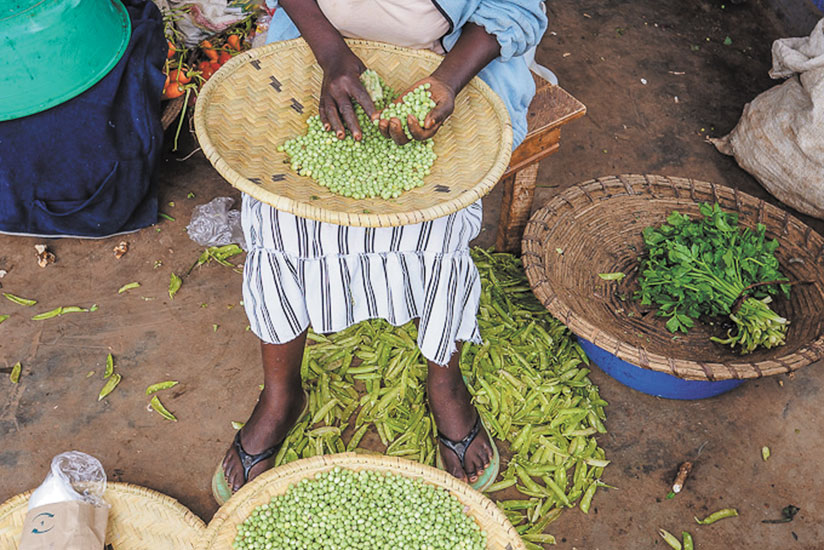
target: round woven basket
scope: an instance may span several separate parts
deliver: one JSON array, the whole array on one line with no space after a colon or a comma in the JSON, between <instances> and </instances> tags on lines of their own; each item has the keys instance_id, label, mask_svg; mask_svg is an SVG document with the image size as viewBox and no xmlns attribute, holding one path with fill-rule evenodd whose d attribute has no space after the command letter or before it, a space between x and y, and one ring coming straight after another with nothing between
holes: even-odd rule
<instances>
[{"instance_id":1,"label":"round woven basket","mask_svg":"<svg viewBox=\"0 0 824 550\"><path fill-rule=\"evenodd\" d=\"M112 506L109 515L106 540L116 550L191 550L206 528L204 522L176 500L153 490L125 483L108 483L103 499ZM12 497L0 506L0 547L4 550L17 550L20 539L31 491Z\"/></svg>"},{"instance_id":2,"label":"round woven basket","mask_svg":"<svg viewBox=\"0 0 824 550\"><path fill-rule=\"evenodd\" d=\"M508 166L512 144L512 131L508 113L502 100L480 79L474 78L457 97L453 113L434 138L437 159L423 186L403 193L398 199L353 199L334 194L314 182L291 171L286 155L276 148L289 139L305 133L307 118L317 114L322 71L305 41L296 39L272 44L237 55L213 75L201 90L195 109L195 129L203 152L217 170L230 184L255 198L276 208L305 218L342 225L374 227L414 224L444 216L468 206L489 192ZM376 70L392 88L400 92L435 69L443 58L429 51L413 50L376 42L348 39L349 46L367 66Z\"/></svg>"},{"instance_id":3,"label":"round woven basket","mask_svg":"<svg viewBox=\"0 0 824 550\"><path fill-rule=\"evenodd\" d=\"M549 311L578 335L631 364L686 379L711 381L752 378L790 372L824 357L824 239L797 218L757 198L728 187L689 179L644 175L623 175L596 179L575 186L558 195L531 217L522 240L523 261L533 292ZM738 212L740 226L765 225L768 238L777 238L781 246L775 252L783 273L792 281L812 281L792 287L790 299L776 298L773 308L791 321L786 344L770 350L762 349L743 356L725 346L709 341L711 335L723 335L723 330L701 323L674 339L655 309L644 308L633 296L638 289L639 257L645 251L641 232L645 227L662 224L673 209L697 218L701 202L718 203L724 210ZM627 275L621 282L601 280L599 273L622 272Z\"/></svg>"},{"instance_id":4,"label":"round woven basket","mask_svg":"<svg viewBox=\"0 0 824 550\"><path fill-rule=\"evenodd\" d=\"M220 550L231 548L237 533L237 526L249 517L256 507L268 503L272 497L285 493L289 487L302 479L339 467L355 471L368 470L377 472L398 474L422 480L430 484L447 490L466 506L466 511L487 534L487 546L489 550L525 550L525 546L511 524L493 502L467 485L443 471L401 458L378 455L351 453L344 453L302 459L267 471L245 486L220 508L209 524L195 550Z\"/></svg>"}]
</instances>

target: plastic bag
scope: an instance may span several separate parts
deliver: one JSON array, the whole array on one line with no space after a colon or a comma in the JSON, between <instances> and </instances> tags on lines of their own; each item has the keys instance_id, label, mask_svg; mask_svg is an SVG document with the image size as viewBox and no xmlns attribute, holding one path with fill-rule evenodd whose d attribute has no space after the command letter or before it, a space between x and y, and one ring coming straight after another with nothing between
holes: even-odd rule
<instances>
[{"instance_id":1,"label":"plastic bag","mask_svg":"<svg viewBox=\"0 0 824 550\"><path fill-rule=\"evenodd\" d=\"M195 207L187 230L189 236L193 241L202 246L221 246L235 243L246 249L245 241L241 225L239 210L229 210L235 200L230 197L218 197L206 204Z\"/></svg>"},{"instance_id":2,"label":"plastic bag","mask_svg":"<svg viewBox=\"0 0 824 550\"><path fill-rule=\"evenodd\" d=\"M86 502L95 506L108 506L102 498L106 488L107 481L105 472L99 460L87 454L77 451L70 451L58 455L53 458L50 471L43 482L31 495L28 506L29 510L38 507L61 502L78 501Z\"/></svg>"}]
</instances>

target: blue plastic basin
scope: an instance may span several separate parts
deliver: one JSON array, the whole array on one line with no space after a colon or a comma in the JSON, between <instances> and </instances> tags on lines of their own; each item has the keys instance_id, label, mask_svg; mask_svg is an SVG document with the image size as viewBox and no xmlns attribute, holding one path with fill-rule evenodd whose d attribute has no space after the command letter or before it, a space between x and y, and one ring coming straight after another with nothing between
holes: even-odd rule
<instances>
[{"instance_id":1,"label":"blue plastic basin","mask_svg":"<svg viewBox=\"0 0 824 550\"><path fill-rule=\"evenodd\" d=\"M671 399L691 400L712 397L728 391L742 384L744 380L706 381L686 380L664 373L636 366L623 360L585 339L578 337L578 342L592 361L608 375L625 385L646 394Z\"/></svg>"}]
</instances>

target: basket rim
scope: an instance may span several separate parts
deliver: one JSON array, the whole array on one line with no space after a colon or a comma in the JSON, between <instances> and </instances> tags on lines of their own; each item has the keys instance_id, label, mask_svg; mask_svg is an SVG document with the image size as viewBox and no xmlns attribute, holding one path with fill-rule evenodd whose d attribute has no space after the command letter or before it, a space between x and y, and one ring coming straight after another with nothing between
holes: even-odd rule
<instances>
[{"instance_id":1,"label":"basket rim","mask_svg":"<svg viewBox=\"0 0 824 550\"><path fill-rule=\"evenodd\" d=\"M391 469L394 474L408 476L413 473L419 475L425 482L447 490L469 508L482 510L496 521L495 525L482 525L488 534L492 527L511 539L508 546L509 550L527 550L515 529L503 513L490 499L446 472L408 459L378 454L347 452L300 459L269 470L245 485L218 509L195 547L196 550L211 550L213 541L227 522L237 522L238 518L233 517L239 507L247 504L267 485L287 476L294 476L298 479L303 479L335 467L348 468L359 467L363 469L364 465L373 464L385 469ZM255 507L269 502L268 495L265 500L258 502Z\"/></svg>"},{"instance_id":2,"label":"basket rim","mask_svg":"<svg viewBox=\"0 0 824 550\"><path fill-rule=\"evenodd\" d=\"M717 201L720 195L728 195L739 205L747 202L761 214L783 219L785 229L791 225L805 230L807 239L814 235L824 243L820 235L802 221L788 212L752 195L724 185L687 178L642 174L623 174L615 176L603 176L574 185L554 197L532 215L525 230L522 242L522 261L533 293L549 312L564 323L574 334L591 342L621 359L639 367L668 374L684 379L712 381L752 379L770 375L789 373L824 358L824 330L814 340L787 353L759 361L731 360L713 362L669 357L629 343L600 328L564 303L551 287L551 281L545 276L544 251L549 245L545 236L550 227L542 219L558 212L607 200L619 200L630 196L655 198L653 186L672 187L676 191L673 197L686 201L701 202L694 197L696 192L710 193Z\"/></svg>"},{"instance_id":3,"label":"basket rim","mask_svg":"<svg viewBox=\"0 0 824 550\"><path fill-rule=\"evenodd\" d=\"M386 227L419 223L445 216L467 207L490 192L497 183L509 165L513 142L513 131L508 111L502 99L479 77L474 77L465 88L474 88L490 103L502 126L502 136L497 150L495 161L481 180L470 189L453 198L425 208L389 214L347 212L327 209L312 203L301 202L266 190L243 176L223 159L211 139L207 130L206 119L212 95L222 81L243 65L260 57L272 55L283 50L308 47L304 39L300 37L294 39L275 42L238 54L224 64L204 85L200 92L195 106L194 123L198 142L205 156L222 177L232 186L260 201L270 205L279 210L317 221L334 223L340 225L364 227ZM416 50L382 42L358 39L344 39L349 46L372 48L401 52L411 56L440 60L442 56L428 50Z\"/></svg>"},{"instance_id":4,"label":"basket rim","mask_svg":"<svg viewBox=\"0 0 824 550\"><path fill-rule=\"evenodd\" d=\"M182 504L176 499L170 496L149 488L125 482L107 482L106 492L111 490L120 495L135 498L142 498L156 501L171 508L180 515L181 520L189 526L201 532L206 529L206 523L193 512ZM16 513L17 509L21 504L26 505L34 490L33 489L11 497L4 502L0 504L0 524L10 515Z\"/></svg>"}]
</instances>

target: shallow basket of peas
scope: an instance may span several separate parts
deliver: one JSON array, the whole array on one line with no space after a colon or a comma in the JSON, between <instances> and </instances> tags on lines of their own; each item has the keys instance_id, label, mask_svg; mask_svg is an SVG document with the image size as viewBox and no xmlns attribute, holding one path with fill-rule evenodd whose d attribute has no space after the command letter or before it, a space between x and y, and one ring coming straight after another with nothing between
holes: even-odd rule
<instances>
[{"instance_id":1,"label":"shallow basket of peas","mask_svg":"<svg viewBox=\"0 0 824 550\"><path fill-rule=\"evenodd\" d=\"M427 550L517 550L526 548L514 528L493 502L443 471L401 458L367 454L345 453L303 459L269 470L245 486L219 509L196 547L197 550L225 549L248 550L267 548L287 549L376 549L417 548Z\"/></svg>"},{"instance_id":2,"label":"shallow basket of peas","mask_svg":"<svg viewBox=\"0 0 824 550\"><path fill-rule=\"evenodd\" d=\"M454 112L432 140L400 146L383 137L356 105L365 139L357 143L349 133L341 140L323 130L317 114L322 71L302 38L259 47L232 58L203 87L196 106L195 125L201 149L216 169L232 186L282 211L310 219L344 225L374 227L414 224L444 216L470 205L491 191L508 165L512 146L512 130L507 110L501 99L477 77L456 98ZM442 57L434 53L361 40L346 41L369 69L366 76L375 79L367 86L378 108L385 108L385 115L403 119L410 113L421 121L432 106L428 90L421 88L404 95L402 104L392 100L437 68Z\"/></svg>"}]
</instances>

